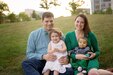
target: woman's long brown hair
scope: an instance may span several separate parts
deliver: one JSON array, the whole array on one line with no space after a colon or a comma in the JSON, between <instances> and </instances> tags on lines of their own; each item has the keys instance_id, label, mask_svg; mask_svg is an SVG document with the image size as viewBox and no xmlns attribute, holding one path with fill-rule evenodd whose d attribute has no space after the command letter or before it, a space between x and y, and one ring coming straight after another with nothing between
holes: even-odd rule
<instances>
[{"instance_id":1,"label":"woman's long brown hair","mask_svg":"<svg viewBox=\"0 0 113 75\"><path fill-rule=\"evenodd\" d=\"M80 17L84 19L84 26L83 30L86 37L87 37L89 32L91 32L88 21L87 17L83 14L80 14L75 18L75 22L77 18Z\"/></svg>"}]
</instances>

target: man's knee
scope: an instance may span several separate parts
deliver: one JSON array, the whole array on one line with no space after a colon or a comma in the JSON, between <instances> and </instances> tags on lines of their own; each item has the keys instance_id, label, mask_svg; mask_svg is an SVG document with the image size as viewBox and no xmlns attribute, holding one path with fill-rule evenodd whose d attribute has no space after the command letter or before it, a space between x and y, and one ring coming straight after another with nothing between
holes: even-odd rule
<instances>
[{"instance_id":1,"label":"man's knee","mask_svg":"<svg viewBox=\"0 0 113 75\"><path fill-rule=\"evenodd\" d=\"M28 66L27 60L24 60L21 65L22 65L22 68L26 68L24 67Z\"/></svg>"}]
</instances>

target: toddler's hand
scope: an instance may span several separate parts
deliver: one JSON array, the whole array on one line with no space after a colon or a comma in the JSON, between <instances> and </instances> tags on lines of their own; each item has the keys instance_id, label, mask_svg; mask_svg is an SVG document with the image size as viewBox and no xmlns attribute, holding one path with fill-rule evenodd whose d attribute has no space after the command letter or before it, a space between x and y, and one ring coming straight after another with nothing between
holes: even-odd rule
<instances>
[{"instance_id":1,"label":"toddler's hand","mask_svg":"<svg viewBox=\"0 0 113 75\"><path fill-rule=\"evenodd\" d=\"M60 49L56 48L55 47L54 52L59 52L59 50Z\"/></svg>"}]
</instances>

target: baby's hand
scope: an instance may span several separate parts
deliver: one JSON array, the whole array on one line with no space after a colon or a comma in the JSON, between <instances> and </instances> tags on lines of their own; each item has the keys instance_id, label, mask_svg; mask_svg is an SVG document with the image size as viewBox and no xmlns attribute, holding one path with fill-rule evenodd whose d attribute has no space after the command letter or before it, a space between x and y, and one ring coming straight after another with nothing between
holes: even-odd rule
<instances>
[{"instance_id":1,"label":"baby's hand","mask_svg":"<svg viewBox=\"0 0 113 75\"><path fill-rule=\"evenodd\" d=\"M84 54L88 57L90 57L90 54L86 53L88 54Z\"/></svg>"},{"instance_id":2,"label":"baby's hand","mask_svg":"<svg viewBox=\"0 0 113 75\"><path fill-rule=\"evenodd\" d=\"M85 56L87 55L81 54L76 54L76 58L82 60L82 59L87 60L89 60L89 57Z\"/></svg>"}]
</instances>

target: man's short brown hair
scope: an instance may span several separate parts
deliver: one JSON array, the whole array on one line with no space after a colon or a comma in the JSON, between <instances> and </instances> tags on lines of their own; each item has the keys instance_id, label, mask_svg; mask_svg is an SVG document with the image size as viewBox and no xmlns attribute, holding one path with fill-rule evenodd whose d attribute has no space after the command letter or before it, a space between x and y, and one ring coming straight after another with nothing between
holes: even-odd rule
<instances>
[{"instance_id":1,"label":"man's short brown hair","mask_svg":"<svg viewBox=\"0 0 113 75\"><path fill-rule=\"evenodd\" d=\"M43 21L45 17L46 18L53 17L54 19L54 16L52 12L44 12L42 15L42 19Z\"/></svg>"}]
</instances>

